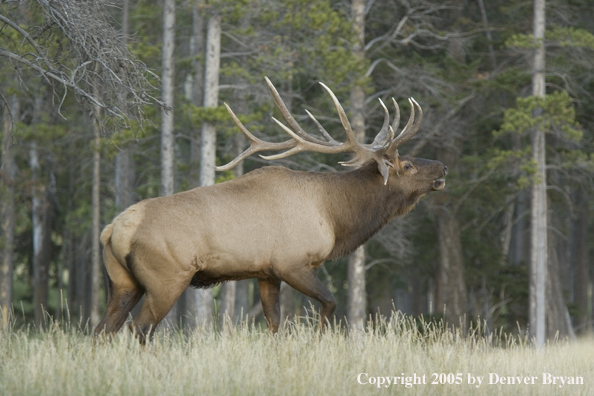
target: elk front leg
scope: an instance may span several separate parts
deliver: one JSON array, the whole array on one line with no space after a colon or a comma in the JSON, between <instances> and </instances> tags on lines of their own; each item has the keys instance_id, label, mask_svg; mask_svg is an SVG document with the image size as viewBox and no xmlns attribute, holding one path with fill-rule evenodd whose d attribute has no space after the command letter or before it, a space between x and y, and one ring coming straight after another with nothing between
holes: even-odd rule
<instances>
[{"instance_id":1,"label":"elk front leg","mask_svg":"<svg viewBox=\"0 0 594 396\"><path fill-rule=\"evenodd\" d=\"M262 306L269 330L274 334L278 332L280 321L280 281L275 279L258 279Z\"/></svg>"},{"instance_id":2,"label":"elk front leg","mask_svg":"<svg viewBox=\"0 0 594 396\"><path fill-rule=\"evenodd\" d=\"M320 318L320 325L319 327L321 331L326 327L328 320L334 311L336 304L333 295L323 283L316 276L313 269L309 265L297 269L293 269L283 274L283 279L286 283L305 295L318 301L321 303L322 307Z\"/></svg>"}]
</instances>

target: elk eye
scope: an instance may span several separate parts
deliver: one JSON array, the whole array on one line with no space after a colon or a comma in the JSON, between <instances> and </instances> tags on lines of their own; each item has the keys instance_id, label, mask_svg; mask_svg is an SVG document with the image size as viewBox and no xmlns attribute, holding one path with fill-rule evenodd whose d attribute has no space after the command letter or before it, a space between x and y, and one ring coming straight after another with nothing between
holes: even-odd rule
<instances>
[{"instance_id":1,"label":"elk eye","mask_svg":"<svg viewBox=\"0 0 594 396\"><path fill-rule=\"evenodd\" d=\"M412 166L410 163L406 163L404 167L405 170L409 170L413 167Z\"/></svg>"}]
</instances>

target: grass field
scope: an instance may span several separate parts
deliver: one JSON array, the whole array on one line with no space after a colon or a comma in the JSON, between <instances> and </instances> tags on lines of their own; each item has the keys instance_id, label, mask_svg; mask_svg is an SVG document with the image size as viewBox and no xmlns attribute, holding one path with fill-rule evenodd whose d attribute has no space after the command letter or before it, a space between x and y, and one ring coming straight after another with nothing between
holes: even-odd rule
<instances>
[{"instance_id":1,"label":"grass field","mask_svg":"<svg viewBox=\"0 0 594 396\"><path fill-rule=\"evenodd\" d=\"M139 345L127 330L122 330L111 343L94 343L92 338L79 330L53 325L45 332L22 329L0 330L0 395L339 395L384 394L433 395L594 395L594 339L571 342L557 341L539 350L520 339L503 335L479 336L476 330L465 337L460 337L431 324L420 325L399 316L357 336L350 336L334 329L319 337L312 326L302 324L290 326L290 330L279 336L270 336L265 330L244 324L224 334L198 330L191 334L159 331L152 344L144 347ZM522 382L514 384L501 384L502 377L506 382ZM477 377L483 377L479 387ZM584 384L567 384L571 381Z\"/></svg>"}]
</instances>

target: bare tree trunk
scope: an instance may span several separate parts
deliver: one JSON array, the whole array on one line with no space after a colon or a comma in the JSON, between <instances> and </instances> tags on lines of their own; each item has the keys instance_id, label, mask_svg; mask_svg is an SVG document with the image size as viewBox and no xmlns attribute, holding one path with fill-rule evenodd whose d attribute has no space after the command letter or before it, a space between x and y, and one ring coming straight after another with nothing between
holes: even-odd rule
<instances>
[{"instance_id":1,"label":"bare tree trunk","mask_svg":"<svg viewBox=\"0 0 594 396\"><path fill-rule=\"evenodd\" d=\"M493 71L496 69L496 60L494 50L492 43L493 41L491 33L489 29L489 25L487 16L483 0L478 0L479 6L484 27L486 30L486 34L488 42L488 47L490 56L491 64Z\"/></svg>"},{"instance_id":2,"label":"bare tree trunk","mask_svg":"<svg viewBox=\"0 0 594 396\"><path fill-rule=\"evenodd\" d=\"M39 329L43 329L43 310L47 309L48 301L48 263L44 260L45 256L43 249L44 234L46 230L44 226L44 206L46 205L45 194L45 187L39 179L40 166L36 142L32 142L30 146L29 155L29 164L31 171L32 185L32 206L31 210L32 218L32 235L33 255L32 266L33 277L32 281L34 313L34 320L35 326ZM33 118L31 123L35 124L41 121L42 99L38 94L34 101Z\"/></svg>"},{"instance_id":3,"label":"bare tree trunk","mask_svg":"<svg viewBox=\"0 0 594 396\"><path fill-rule=\"evenodd\" d=\"M161 114L161 181L160 196L166 196L174 193L175 140L174 129L174 114L173 110L174 100L174 62L176 10L176 4L175 0L164 0L163 19L162 73L162 100L170 109L162 109ZM166 326L174 327L178 320L179 312L177 302L166 316L164 321Z\"/></svg>"},{"instance_id":4,"label":"bare tree trunk","mask_svg":"<svg viewBox=\"0 0 594 396\"><path fill-rule=\"evenodd\" d=\"M219 313L219 320L220 318L219 328L225 331L229 330L225 324L232 322L235 316L236 309L237 293L238 289L245 294L244 290L246 290L249 286L249 280L245 280L241 281L230 281L223 284L221 291L221 301ZM242 134L236 134L233 141L233 152L237 155L241 153L245 145L245 139ZM243 174L243 161L233 169L234 177L239 179ZM245 285L242 290L240 283L244 282ZM247 313L247 303L243 313ZM243 295L242 298L246 299L247 296ZM242 105L244 104L242 99Z\"/></svg>"},{"instance_id":5,"label":"bare tree trunk","mask_svg":"<svg viewBox=\"0 0 594 396\"><path fill-rule=\"evenodd\" d=\"M589 324L590 328L590 331L594 331L594 293L590 293L590 320ZM593 270L590 274L590 281L593 286L594 286L594 272Z\"/></svg>"},{"instance_id":6,"label":"bare tree trunk","mask_svg":"<svg viewBox=\"0 0 594 396\"><path fill-rule=\"evenodd\" d=\"M74 282L73 276L73 272L71 272L73 259L73 236L68 222L65 222L62 239L61 260L58 270L58 301L56 308L55 316L56 320L63 320L64 312L64 303L63 298L68 297L67 304L69 304L71 290L71 286ZM74 194L74 173L75 165L74 156L71 155L68 160L69 169L68 170L69 175L68 190L68 201L67 201L65 218L68 219L72 211L72 198ZM66 294L63 293L64 285L64 268L68 273L68 282ZM73 145L71 143L70 148L72 149Z\"/></svg>"},{"instance_id":7,"label":"bare tree trunk","mask_svg":"<svg viewBox=\"0 0 594 396\"><path fill-rule=\"evenodd\" d=\"M68 319L70 322L70 313L77 308L77 296L76 287L77 283L76 252L76 236L70 231L70 224L66 223L65 225L69 238L65 239L65 242L68 246L67 254L63 255L68 273L68 282L66 290L67 297L66 304ZM73 155L69 159L70 168L69 166L69 208L66 210L71 210L72 198L74 194L76 179L76 171L77 167L74 165L76 161ZM70 145L70 150L74 150L76 145L72 141Z\"/></svg>"},{"instance_id":8,"label":"bare tree trunk","mask_svg":"<svg viewBox=\"0 0 594 396\"><path fill-rule=\"evenodd\" d=\"M294 321L296 312L295 297L295 290L289 285L284 282L281 282L280 293L280 302L281 318L280 316L281 326L282 326L289 321Z\"/></svg>"},{"instance_id":9,"label":"bare tree trunk","mask_svg":"<svg viewBox=\"0 0 594 396\"><path fill-rule=\"evenodd\" d=\"M163 108L161 115L161 185L160 190L161 196L166 196L174 193L174 171L175 159L174 146L175 142L174 129L174 115L173 111L174 99L174 56L175 34L175 0L164 0L163 31L162 68L162 95L163 101L170 109Z\"/></svg>"},{"instance_id":10,"label":"bare tree trunk","mask_svg":"<svg viewBox=\"0 0 594 396\"><path fill-rule=\"evenodd\" d=\"M203 64L199 59L200 56L205 56L205 27L204 18L200 12L199 7L203 1L196 1L192 8L193 33L190 43L190 50L193 61L192 65L193 67L191 97L191 101L194 106L199 107L204 106L204 89L205 69ZM194 169L199 170L198 164L200 160L200 140L201 130L197 127L192 141L191 154L192 169L191 180L192 187L199 186L199 173Z\"/></svg>"},{"instance_id":11,"label":"bare tree trunk","mask_svg":"<svg viewBox=\"0 0 594 396\"><path fill-rule=\"evenodd\" d=\"M204 105L204 67L198 57L205 54L204 18L199 10L202 1L197 0L192 5L192 36L190 40L190 55L192 59L193 72L187 76L186 82L190 85L186 92L187 99L191 101L194 106L201 107ZM196 304L200 301L200 291L189 287L184 293L183 297L184 307L184 324L189 328L195 328L197 324L197 314L198 308ZM191 140L190 161L190 183L192 187L199 186L200 139L201 131L197 127Z\"/></svg>"},{"instance_id":12,"label":"bare tree trunk","mask_svg":"<svg viewBox=\"0 0 594 396\"><path fill-rule=\"evenodd\" d=\"M237 281L236 288L235 316L239 320L245 320L246 316L250 309L250 278L245 280Z\"/></svg>"},{"instance_id":13,"label":"bare tree trunk","mask_svg":"<svg viewBox=\"0 0 594 396\"><path fill-rule=\"evenodd\" d=\"M214 108L218 106L220 55L221 21L220 16L216 15L209 18L207 31L206 54L206 63L204 84L205 88L204 95L204 108ZM201 145L200 186L207 186L214 185L215 178L216 142L216 129L214 123L206 121L202 123Z\"/></svg>"},{"instance_id":14,"label":"bare tree trunk","mask_svg":"<svg viewBox=\"0 0 594 396\"><path fill-rule=\"evenodd\" d=\"M16 169L12 149L13 127L20 114L20 100L14 95L11 100L10 109L8 104L4 103L3 120L2 153L2 162L0 166L0 251L2 255L0 260L0 328L8 325L11 318L13 283L14 255L15 215L15 205L14 188Z\"/></svg>"},{"instance_id":15,"label":"bare tree trunk","mask_svg":"<svg viewBox=\"0 0 594 396\"><path fill-rule=\"evenodd\" d=\"M365 328L366 312L367 307L365 281L365 251L363 245L358 248L349 256L348 265L348 272L347 279L349 290L347 301L347 320L351 329L361 331Z\"/></svg>"},{"instance_id":16,"label":"bare tree trunk","mask_svg":"<svg viewBox=\"0 0 594 396\"><path fill-rule=\"evenodd\" d=\"M412 303L412 316L418 316L424 314L427 310L428 303L427 298L427 294L424 286L425 282L425 278L418 275L421 275L415 272L411 275Z\"/></svg>"},{"instance_id":17,"label":"bare tree trunk","mask_svg":"<svg viewBox=\"0 0 594 396\"><path fill-rule=\"evenodd\" d=\"M448 198L443 196L433 198L441 201L436 212L439 252L438 267L436 281L435 311L444 314L444 320L448 325L461 326L462 331L466 331L466 316L468 308L468 298L465 277L464 259L461 240L461 232L458 220L453 212L443 203ZM454 174L457 172L462 143L455 139L448 146L439 151L439 158ZM448 41L448 53L455 61L461 64L466 64L466 55L463 38L454 37ZM453 9L452 22L462 17L461 11L465 1L457 0L454 4L460 8Z\"/></svg>"},{"instance_id":18,"label":"bare tree trunk","mask_svg":"<svg viewBox=\"0 0 594 396\"><path fill-rule=\"evenodd\" d=\"M44 183L39 180L40 167L36 142L32 142L29 153L30 157L29 163L32 173L32 209L33 247L33 292L34 318L35 326L39 329L43 329L44 310L48 309L49 269L48 239L46 236L50 231L47 226L48 207L48 202Z\"/></svg>"},{"instance_id":19,"label":"bare tree trunk","mask_svg":"<svg viewBox=\"0 0 594 396\"><path fill-rule=\"evenodd\" d=\"M248 309L247 304L247 293L249 286L249 280L245 280L241 281L231 281L224 284L221 290L220 320L219 327L222 329L226 329L225 323L234 318L236 311L237 293L238 289L243 294L240 298L240 303L243 309L243 314L247 313ZM242 134L236 134L233 139L233 152L235 156L239 155L243 151L245 144L245 139ZM233 169L234 177L239 179L243 174L243 161ZM245 103L242 97L240 108L243 107ZM242 281L245 286L241 285Z\"/></svg>"},{"instance_id":20,"label":"bare tree trunk","mask_svg":"<svg viewBox=\"0 0 594 396\"><path fill-rule=\"evenodd\" d=\"M552 339L558 336L560 338L575 338L575 336L563 294L563 287L561 281L559 259L557 252L554 233L550 232L548 239L548 267L546 283L546 321L547 337Z\"/></svg>"},{"instance_id":21,"label":"bare tree trunk","mask_svg":"<svg viewBox=\"0 0 594 396\"><path fill-rule=\"evenodd\" d=\"M100 175L101 159L101 144L99 119L101 115L101 108L95 105L93 113L93 132L94 136L93 159L92 205L92 229L91 252L91 295L90 322L91 328L95 328L99 324L100 318L99 306L100 302L99 296L100 292L100 282L102 277L100 251ZM95 95L99 94L97 85L93 87Z\"/></svg>"},{"instance_id":22,"label":"bare tree trunk","mask_svg":"<svg viewBox=\"0 0 594 396\"><path fill-rule=\"evenodd\" d=\"M129 148L125 148L117 152L115 163L115 187L116 191L115 198L115 202L118 212L122 211L133 204L132 191L134 176L134 166Z\"/></svg>"},{"instance_id":23,"label":"bare tree trunk","mask_svg":"<svg viewBox=\"0 0 594 396\"><path fill-rule=\"evenodd\" d=\"M228 325L233 321L235 309L236 282L230 281L223 284L221 289L220 296L219 321L219 329L224 331L228 331Z\"/></svg>"},{"instance_id":24,"label":"bare tree trunk","mask_svg":"<svg viewBox=\"0 0 594 396\"><path fill-rule=\"evenodd\" d=\"M90 276L90 267L88 249L89 232L84 232L78 240L76 245L74 262L76 283L75 282L76 300L76 306L79 316L79 321L83 327L87 325L90 317L90 300L89 291L91 287Z\"/></svg>"},{"instance_id":25,"label":"bare tree trunk","mask_svg":"<svg viewBox=\"0 0 594 396\"><path fill-rule=\"evenodd\" d=\"M56 283L57 291L57 298L55 310L54 315L54 320L60 323L63 319L63 313L64 303L63 298L66 297L64 291L64 264L68 262L68 258L70 251L70 233L69 229L65 229L62 235L62 245L61 254L62 258L57 264L57 285ZM68 212L70 211L68 208Z\"/></svg>"},{"instance_id":26,"label":"bare tree trunk","mask_svg":"<svg viewBox=\"0 0 594 396\"><path fill-rule=\"evenodd\" d=\"M514 204L515 208L515 218L513 222L511 243L508 262L513 265L518 265L521 263L528 263L529 259L529 254L526 243L528 227L527 226L526 216L528 205L528 190L526 189L519 192ZM512 148L518 151L522 149L522 143L519 135L515 134L512 137ZM505 97L503 101L505 103Z\"/></svg>"},{"instance_id":27,"label":"bare tree trunk","mask_svg":"<svg viewBox=\"0 0 594 396\"><path fill-rule=\"evenodd\" d=\"M30 144L29 157L29 163L32 174L32 209L33 247L33 288L34 322L38 329L44 328L44 312L48 311L49 295L49 270L51 259L51 228L53 209L50 198L50 184L51 164L50 160L45 161L45 172L41 171L41 166L36 142L34 141ZM40 124L42 120L45 100L42 92L38 92L34 100L32 125ZM41 176L43 172L47 176Z\"/></svg>"},{"instance_id":28,"label":"bare tree trunk","mask_svg":"<svg viewBox=\"0 0 594 396\"><path fill-rule=\"evenodd\" d=\"M284 282L281 282L281 286L279 298L280 302L280 312L281 310L280 322L281 328L288 321L294 321L297 312L295 302L295 290L290 286ZM285 103L290 113L292 109L293 91L293 73L291 72L288 76L287 80L285 83L286 98Z\"/></svg>"},{"instance_id":29,"label":"bare tree trunk","mask_svg":"<svg viewBox=\"0 0 594 396\"><path fill-rule=\"evenodd\" d=\"M204 107L209 108L213 108L218 106L220 56L221 20L219 15L214 15L209 18L207 29L206 52L206 60L204 86ZM215 125L210 122L203 122L202 126L201 141L200 186L207 186L214 185L215 180L216 148L216 132ZM200 289L195 292L197 310L196 315L198 322L205 325L211 324L213 312L213 298L211 289Z\"/></svg>"},{"instance_id":30,"label":"bare tree trunk","mask_svg":"<svg viewBox=\"0 0 594 396\"><path fill-rule=\"evenodd\" d=\"M451 325L460 326L465 330L465 317L467 310L467 296L466 285L464 275L464 261L460 236L460 228L457 219L448 211L444 207L437 216L439 249L438 293L436 307L437 312L444 313L446 322Z\"/></svg>"},{"instance_id":31,"label":"bare tree trunk","mask_svg":"<svg viewBox=\"0 0 594 396\"><path fill-rule=\"evenodd\" d=\"M115 204L119 212L125 209L132 204L132 191L134 175L134 169L129 148L124 148L117 152L115 163L115 187L116 191L115 198ZM124 43L127 44L127 40L129 33L129 0L123 0L122 11L122 35Z\"/></svg>"},{"instance_id":32,"label":"bare tree trunk","mask_svg":"<svg viewBox=\"0 0 594 396\"><path fill-rule=\"evenodd\" d=\"M502 265L507 265L509 262L509 258L510 248L513 232L514 217L515 207L516 206L513 200L508 206L505 211L504 216L504 229L502 233L501 240Z\"/></svg>"},{"instance_id":33,"label":"bare tree trunk","mask_svg":"<svg viewBox=\"0 0 594 396\"><path fill-rule=\"evenodd\" d=\"M244 279L246 280L236 281L235 296L235 317L243 321L250 309L249 301L250 285L251 279ZM245 137L241 134L236 134L233 139L233 156L235 157L239 155L243 152L246 142ZM233 170L235 179L242 176L244 172L244 163L242 160Z\"/></svg>"},{"instance_id":34,"label":"bare tree trunk","mask_svg":"<svg viewBox=\"0 0 594 396\"><path fill-rule=\"evenodd\" d=\"M445 198L442 191L441 197L433 197L439 202L435 214L437 225L439 252L438 266L436 275L435 312L443 314L447 324L455 326L462 326L462 330L466 331L466 315L468 308L468 298L465 277L465 267L461 239L461 231L456 214L451 212L444 202L449 202L446 194ZM459 168L458 164L461 141L454 138L451 142L451 147L443 148L438 155L439 160L446 164L454 176Z\"/></svg>"},{"instance_id":35,"label":"bare tree trunk","mask_svg":"<svg viewBox=\"0 0 594 396\"><path fill-rule=\"evenodd\" d=\"M347 305L347 320L351 329L360 331L365 328L367 298L366 294L365 275L365 253L364 246L361 246L349 256L348 263L348 285L349 289ZM362 86L356 86L352 88L350 97L351 101L352 127L356 137L360 142L364 142L365 138L365 94ZM365 56L365 0L352 0L352 18L353 28L357 35L357 41L352 50L354 56L364 58Z\"/></svg>"},{"instance_id":36,"label":"bare tree trunk","mask_svg":"<svg viewBox=\"0 0 594 396\"><path fill-rule=\"evenodd\" d=\"M574 300L577 311L575 327L578 334L582 335L589 334L591 327L589 320L588 298L589 276L588 250L589 234L588 236L589 214L588 199L586 193L580 189L575 194L576 198L577 216L574 220L573 234L572 238L573 246L574 282Z\"/></svg>"},{"instance_id":37,"label":"bare tree trunk","mask_svg":"<svg viewBox=\"0 0 594 396\"><path fill-rule=\"evenodd\" d=\"M547 208L546 187L547 183L546 174L545 131L537 127L533 132L532 140L533 150L533 158L537 165L536 180L532 186L531 221L530 308L529 312L530 336L535 338L537 347L544 345L546 333L545 328L545 317L547 266ZM534 0L534 40L537 47L534 51L532 83L533 87L533 96L545 97L545 52L544 43L545 21L545 0ZM535 111L534 117L542 114L542 108Z\"/></svg>"},{"instance_id":38,"label":"bare tree trunk","mask_svg":"<svg viewBox=\"0 0 594 396\"><path fill-rule=\"evenodd\" d=\"M130 146L124 146L116 153L114 179L115 187L115 199L116 214L121 212L130 206L135 202L134 194L133 190L135 181L135 165L133 157L133 148ZM130 0L122 0L122 40L124 44L128 45L129 29L129 16ZM140 306L138 303L131 313L134 317L137 313Z\"/></svg>"},{"instance_id":39,"label":"bare tree trunk","mask_svg":"<svg viewBox=\"0 0 594 396\"><path fill-rule=\"evenodd\" d=\"M510 248L510 263L513 265L518 265L523 262L527 263L529 262L527 248L525 241L527 237L527 222L525 218L525 214L527 211L527 191L521 191L516 200L515 207L516 205L514 224L512 232L512 245Z\"/></svg>"}]
</instances>

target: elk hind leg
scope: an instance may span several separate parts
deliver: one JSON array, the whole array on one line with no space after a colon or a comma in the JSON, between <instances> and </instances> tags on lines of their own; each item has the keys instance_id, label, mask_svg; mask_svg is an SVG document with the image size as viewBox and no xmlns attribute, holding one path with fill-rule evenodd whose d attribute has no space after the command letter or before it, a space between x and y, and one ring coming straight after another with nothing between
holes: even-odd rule
<instances>
[{"instance_id":1,"label":"elk hind leg","mask_svg":"<svg viewBox=\"0 0 594 396\"><path fill-rule=\"evenodd\" d=\"M281 314L280 307L280 288L281 282L276 279L258 279L258 283L260 292L262 306L269 330L274 334L278 332Z\"/></svg>"},{"instance_id":2,"label":"elk hind leg","mask_svg":"<svg viewBox=\"0 0 594 396\"><path fill-rule=\"evenodd\" d=\"M130 325L130 329L134 332L142 344L146 343L148 338L149 342L152 338L156 327L163 319L171 309L180 296L187 288L189 284L189 278L186 282L179 282L174 285L170 285L164 288L162 284L157 287L147 287L146 295L140 310L138 314Z\"/></svg>"},{"instance_id":3,"label":"elk hind leg","mask_svg":"<svg viewBox=\"0 0 594 396\"><path fill-rule=\"evenodd\" d=\"M309 297L314 299L321 303L322 307L320 318L320 330L324 330L330 317L334 311L336 304L333 295L328 289L318 278L315 274L313 269L308 265L295 270L287 271L283 273L283 280L289 285L298 291Z\"/></svg>"},{"instance_id":4,"label":"elk hind leg","mask_svg":"<svg viewBox=\"0 0 594 396\"><path fill-rule=\"evenodd\" d=\"M144 291L127 269L123 267L113 254L111 250L111 243L104 248L103 256L108 276L108 301L103 318L94 330L94 335L98 337L103 331L105 335L110 336L115 333L121 328L130 312L138 302L143 295Z\"/></svg>"}]
</instances>

